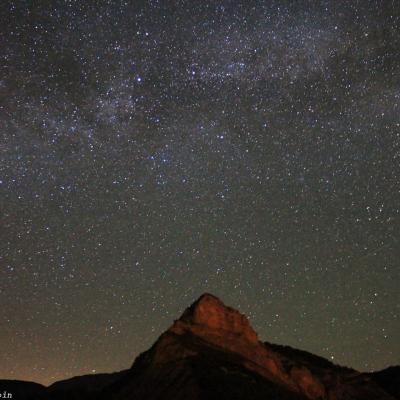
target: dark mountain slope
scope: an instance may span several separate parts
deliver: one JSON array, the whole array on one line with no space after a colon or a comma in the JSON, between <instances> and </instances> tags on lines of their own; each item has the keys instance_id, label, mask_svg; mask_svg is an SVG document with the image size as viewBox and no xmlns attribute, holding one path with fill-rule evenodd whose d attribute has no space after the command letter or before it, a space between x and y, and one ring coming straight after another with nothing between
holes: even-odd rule
<instances>
[{"instance_id":1,"label":"dark mountain slope","mask_svg":"<svg viewBox=\"0 0 400 400\"><path fill-rule=\"evenodd\" d=\"M128 370L118 372L109 374L97 374L80 376L61 381L56 382L48 387L47 394L51 399L63 400L61 399L70 400L95 397L106 387L125 376Z\"/></svg>"},{"instance_id":2,"label":"dark mountain slope","mask_svg":"<svg viewBox=\"0 0 400 400\"><path fill-rule=\"evenodd\" d=\"M383 370L367 374L371 379L377 383L383 388L390 394L396 398L400 400L400 366L393 366Z\"/></svg>"},{"instance_id":3,"label":"dark mountain slope","mask_svg":"<svg viewBox=\"0 0 400 400\"><path fill-rule=\"evenodd\" d=\"M40 399L44 397L46 393L46 387L37 383L17 380L0 380L0 395L4 398L8 398L4 395L12 394L12 399L26 400L30 399L33 400Z\"/></svg>"}]
</instances>

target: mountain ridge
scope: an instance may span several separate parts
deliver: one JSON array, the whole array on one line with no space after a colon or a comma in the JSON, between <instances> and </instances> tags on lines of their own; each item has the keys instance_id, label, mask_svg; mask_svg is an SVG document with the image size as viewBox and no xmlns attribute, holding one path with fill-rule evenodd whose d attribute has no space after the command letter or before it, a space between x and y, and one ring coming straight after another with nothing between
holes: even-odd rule
<instances>
[{"instance_id":1,"label":"mountain ridge","mask_svg":"<svg viewBox=\"0 0 400 400\"><path fill-rule=\"evenodd\" d=\"M86 375L56 382L48 387L38 386L34 394L31 389L17 398L29 400L49 399L110 399L121 400L134 398L143 400L164 399L239 399L360 400L390 400L399 399L399 389L395 382L400 378L400 367L393 367L374 373L362 373L350 368L338 366L323 358L302 350L261 341L245 315L226 305L217 297L206 292L183 312L149 349L138 356L129 369L114 373ZM0 381L0 390L6 390L4 381Z\"/></svg>"}]
</instances>

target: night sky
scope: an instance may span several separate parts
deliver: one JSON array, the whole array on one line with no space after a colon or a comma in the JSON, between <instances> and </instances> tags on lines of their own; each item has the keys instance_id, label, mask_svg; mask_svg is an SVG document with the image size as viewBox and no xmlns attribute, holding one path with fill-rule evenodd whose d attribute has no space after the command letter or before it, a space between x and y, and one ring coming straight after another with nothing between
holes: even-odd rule
<instances>
[{"instance_id":1,"label":"night sky","mask_svg":"<svg viewBox=\"0 0 400 400\"><path fill-rule=\"evenodd\" d=\"M312 351L337 363L363 370L380 369L400 362L400 299L397 290L400 278L400 7L397 1L188 1L96 1L21 1L0 2L0 122L1 142L0 377L48 383L75 375L126 369L202 292L210 292L247 315L261 339Z\"/></svg>"}]
</instances>

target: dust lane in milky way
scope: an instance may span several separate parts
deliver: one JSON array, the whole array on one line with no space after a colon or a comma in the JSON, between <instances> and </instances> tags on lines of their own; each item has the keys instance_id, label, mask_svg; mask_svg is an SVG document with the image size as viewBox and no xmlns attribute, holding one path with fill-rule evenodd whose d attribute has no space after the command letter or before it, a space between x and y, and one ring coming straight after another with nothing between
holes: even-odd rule
<instances>
[{"instance_id":1,"label":"dust lane in milky way","mask_svg":"<svg viewBox=\"0 0 400 400\"><path fill-rule=\"evenodd\" d=\"M142 2L104 1L95 6L72 1L54 1L47 5L28 1L10 1L0 4L1 43L1 203L0 318L1 378L33 380L46 384L69 376L126 369L201 292L211 292L249 316L261 339L301 348L361 370L379 369L399 362L399 296L396 289L399 278L399 146L400 10L393 1L262 2L258 1L153 1Z\"/></svg>"}]
</instances>

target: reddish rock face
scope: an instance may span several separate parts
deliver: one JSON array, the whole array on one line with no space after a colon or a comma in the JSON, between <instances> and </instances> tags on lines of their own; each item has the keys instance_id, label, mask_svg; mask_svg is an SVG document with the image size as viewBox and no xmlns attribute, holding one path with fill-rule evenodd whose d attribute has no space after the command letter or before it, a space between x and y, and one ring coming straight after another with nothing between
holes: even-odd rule
<instances>
[{"instance_id":1,"label":"reddish rock face","mask_svg":"<svg viewBox=\"0 0 400 400\"><path fill-rule=\"evenodd\" d=\"M176 321L156 345L157 360L162 363L181 360L191 353L182 350L176 335L180 336L188 333L202 339L206 342L225 350L242 356L246 368L259 374L265 378L294 392L299 392L311 399L324 398L325 394L324 387L318 379L312 375L306 367L298 371L292 370L290 374L283 365L281 358L258 340L257 334L251 326L247 318L238 311L225 305L221 300L210 294L204 294L184 312L180 319Z\"/></svg>"},{"instance_id":2,"label":"reddish rock face","mask_svg":"<svg viewBox=\"0 0 400 400\"><path fill-rule=\"evenodd\" d=\"M193 331L195 330L197 334L202 332L204 335L208 333L214 335L224 336L229 335L235 335L239 338L255 344L258 343L257 333L252 328L247 318L236 310L226 306L215 296L208 294L204 294L190 307L185 311L180 319L176 321L173 328L188 330Z\"/></svg>"},{"instance_id":3,"label":"reddish rock face","mask_svg":"<svg viewBox=\"0 0 400 400\"><path fill-rule=\"evenodd\" d=\"M324 387L322 383L312 375L310 371L306 367L300 366L302 367L294 367L290 372L291 377L297 384L301 392L305 394L308 397L312 399L321 399L326 397L326 392Z\"/></svg>"}]
</instances>

